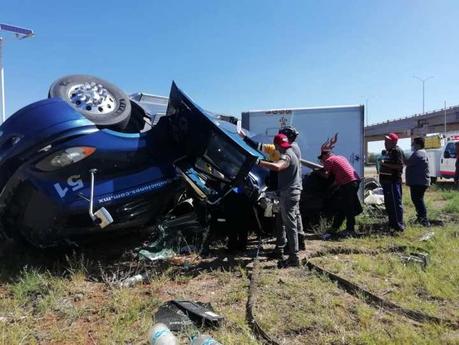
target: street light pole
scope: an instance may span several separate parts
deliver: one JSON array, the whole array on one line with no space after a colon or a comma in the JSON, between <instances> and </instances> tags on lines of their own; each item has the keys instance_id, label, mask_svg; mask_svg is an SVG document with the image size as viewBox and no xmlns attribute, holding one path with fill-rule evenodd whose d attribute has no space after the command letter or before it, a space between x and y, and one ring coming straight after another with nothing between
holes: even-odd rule
<instances>
[{"instance_id":1,"label":"street light pole","mask_svg":"<svg viewBox=\"0 0 459 345\"><path fill-rule=\"evenodd\" d=\"M3 51L3 46L4 42L2 37L0 35L0 100L1 104L0 109L1 112L0 117L0 125L6 120L5 101L4 83L4 79L3 56L2 57ZM18 27L6 24L0 23L0 31L9 32L15 34L16 38L22 39L34 36L34 32L32 30L20 27Z\"/></svg>"},{"instance_id":2,"label":"street light pole","mask_svg":"<svg viewBox=\"0 0 459 345\"><path fill-rule=\"evenodd\" d=\"M415 78L422 82L422 114L425 114L425 82L433 78L433 76L431 76L427 78L422 79L422 78L415 76L412 77Z\"/></svg>"}]
</instances>

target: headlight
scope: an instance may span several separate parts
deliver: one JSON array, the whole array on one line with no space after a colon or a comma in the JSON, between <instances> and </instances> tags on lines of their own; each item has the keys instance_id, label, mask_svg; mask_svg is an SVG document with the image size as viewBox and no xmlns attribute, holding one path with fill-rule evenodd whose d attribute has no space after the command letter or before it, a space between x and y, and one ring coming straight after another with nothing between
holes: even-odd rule
<instances>
[{"instance_id":1,"label":"headlight","mask_svg":"<svg viewBox=\"0 0 459 345\"><path fill-rule=\"evenodd\" d=\"M40 161L36 166L39 170L46 171L53 171L62 168L80 161L85 158L93 154L97 150L92 147L73 147L54 153Z\"/></svg>"}]
</instances>

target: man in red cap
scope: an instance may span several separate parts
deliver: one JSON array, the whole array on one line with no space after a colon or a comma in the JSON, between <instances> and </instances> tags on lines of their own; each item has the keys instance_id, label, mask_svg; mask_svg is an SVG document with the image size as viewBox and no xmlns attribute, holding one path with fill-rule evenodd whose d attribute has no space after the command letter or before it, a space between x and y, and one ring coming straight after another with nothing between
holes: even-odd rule
<instances>
[{"instance_id":1,"label":"man in red cap","mask_svg":"<svg viewBox=\"0 0 459 345\"><path fill-rule=\"evenodd\" d=\"M390 230L400 231L404 231L402 196L402 176L404 161L404 153L397 144L398 140L398 135L394 133L390 133L385 136L385 142L386 154L381 163L379 179L383 189L386 212L388 214Z\"/></svg>"},{"instance_id":2,"label":"man in red cap","mask_svg":"<svg viewBox=\"0 0 459 345\"><path fill-rule=\"evenodd\" d=\"M297 216L299 212L299 204L302 187L301 172L299 159L292 149L287 136L280 133L275 136L273 143L281 155L279 161L271 162L263 160L259 162L259 166L274 171L278 172L278 180L277 187L279 194L279 202L282 221L285 227L288 245L288 252L289 256L287 260L283 260L279 262L279 267L287 267L292 266L296 267L300 265L298 254L299 249L298 234L298 227Z\"/></svg>"}]
</instances>

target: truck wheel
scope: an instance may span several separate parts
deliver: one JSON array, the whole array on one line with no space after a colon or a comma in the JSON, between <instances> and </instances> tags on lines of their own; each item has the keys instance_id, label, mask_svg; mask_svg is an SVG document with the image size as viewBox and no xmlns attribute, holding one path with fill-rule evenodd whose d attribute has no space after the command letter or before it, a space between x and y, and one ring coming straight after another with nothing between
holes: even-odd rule
<instances>
[{"instance_id":1,"label":"truck wheel","mask_svg":"<svg viewBox=\"0 0 459 345\"><path fill-rule=\"evenodd\" d=\"M124 92L114 85L106 81L96 77L87 75L69 75L56 80L50 87L48 97L58 97L62 99L88 119L97 125L102 126L115 126L121 129L125 128L129 121L131 113L131 104L129 98Z\"/></svg>"},{"instance_id":2,"label":"truck wheel","mask_svg":"<svg viewBox=\"0 0 459 345\"><path fill-rule=\"evenodd\" d=\"M431 184L436 184L437 182L437 177L430 177Z\"/></svg>"}]
</instances>

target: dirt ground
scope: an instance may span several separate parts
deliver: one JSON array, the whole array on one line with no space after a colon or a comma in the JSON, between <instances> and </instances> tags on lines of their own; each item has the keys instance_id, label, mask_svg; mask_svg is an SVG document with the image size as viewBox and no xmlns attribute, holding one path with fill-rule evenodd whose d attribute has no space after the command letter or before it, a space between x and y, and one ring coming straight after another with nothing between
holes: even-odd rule
<instances>
[{"instance_id":1,"label":"dirt ground","mask_svg":"<svg viewBox=\"0 0 459 345\"><path fill-rule=\"evenodd\" d=\"M222 245L216 245L209 257L180 256L159 264L142 263L131 255L144 239L133 235L87 246L73 251L41 251L17 246L13 243L4 243L0 255L0 344L147 344L148 331L154 322L154 315L160 304L173 299L185 299L211 303L216 312L224 316L225 320L220 328L200 330L213 336L223 344L264 344L253 332L246 321L246 305L254 258L259 254L261 270L254 314L261 327L280 344L459 344L459 231L459 194L447 185L432 187L427 196L427 204L432 218L443 219L446 224L427 229L410 224L405 232L395 237L382 232L362 233L362 237L338 241L326 242L311 238L301 254L304 264L308 261L339 275L372 293L403 308L453 322L449 324L414 319L395 311L373 305L358 294L351 294L330 278L305 268L277 269L276 262L266 257L274 246L272 238L265 238L259 252L257 239L253 237L246 252L229 254ZM425 268L415 262L404 262L401 257L417 251L428 252L429 262ZM150 273L145 282L131 287L120 287L118 283L124 278L143 272ZM361 232L385 221L383 216L377 219L359 218ZM409 193L405 193L404 200L407 221L414 217L414 212L409 200ZM183 344L189 343L189 337L197 330L184 330L179 336ZM389 253L387 249L399 246L407 249L401 253ZM431 240L419 241L423 236L432 232ZM353 254L345 250L367 251L367 254ZM329 254L314 258L321 251Z\"/></svg>"}]
</instances>

